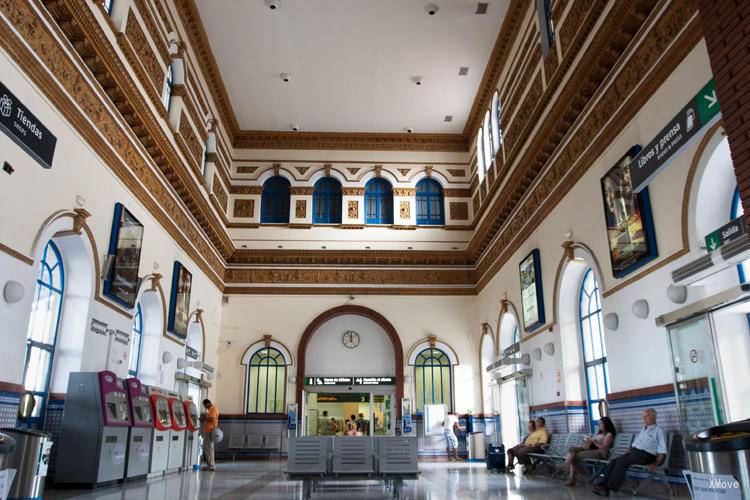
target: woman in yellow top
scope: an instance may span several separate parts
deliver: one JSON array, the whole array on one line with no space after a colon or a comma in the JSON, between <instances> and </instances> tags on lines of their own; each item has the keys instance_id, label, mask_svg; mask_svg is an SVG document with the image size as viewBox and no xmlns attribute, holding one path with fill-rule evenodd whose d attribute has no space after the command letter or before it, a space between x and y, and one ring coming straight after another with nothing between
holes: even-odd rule
<instances>
[{"instance_id":1,"label":"woman in yellow top","mask_svg":"<svg viewBox=\"0 0 750 500\"><path fill-rule=\"evenodd\" d=\"M206 461L206 466L201 470L208 471L215 471L214 445L213 432L218 426L219 416L218 408L208 399L203 399L203 405L206 411L202 416L204 420L203 429L204 434L203 439L204 456Z\"/></svg>"}]
</instances>

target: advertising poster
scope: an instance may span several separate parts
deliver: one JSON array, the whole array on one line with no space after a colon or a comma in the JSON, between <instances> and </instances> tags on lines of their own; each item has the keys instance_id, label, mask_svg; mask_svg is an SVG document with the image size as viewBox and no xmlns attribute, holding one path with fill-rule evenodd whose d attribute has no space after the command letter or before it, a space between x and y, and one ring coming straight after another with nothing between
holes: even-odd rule
<instances>
[{"instance_id":1,"label":"advertising poster","mask_svg":"<svg viewBox=\"0 0 750 500\"><path fill-rule=\"evenodd\" d=\"M116 203L109 252L113 259L113 264L110 272L104 284L104 293L116 301L132 309L135 305L139 282L138 276L144 227L122 204Z\"/></svg>"},{"instance_id":2,"label":"advertising poster","mask_svg":"<svg viewBox=\"0 0 750 500\"><path fill-rule=\"evenodd\" d=\"M190 296L192 283L192 275L180 262L176 261L174 265L168 327L169 330L181 338L186 338L188 325Z\"/></svg>"},{"instance_id":3,"label":"advertising poster","mask_svg":"<svg viewBox=\"0 0 750 500\"><path fill-rule=\"evenodd\" d=\"M647 187L639 193L634 192L631 176L631 161L640 153L640 146L634 146L600 179L603 198L610 256L614 278L623 277L657 256L656 246Z\"/></svg>"},{"instance_id":4,"label":"advertising poster","mask_svg":"<svg viewBox=\"0 0 750 500\"><path fill-rule=\"evenodd\" d=\"M539 250L535 249L520 263L519 268L524 326L525 330L528 331L543 324L545 320L544 315L544 308L542 292L540 257Z\"/></svg>"}]
</instances>

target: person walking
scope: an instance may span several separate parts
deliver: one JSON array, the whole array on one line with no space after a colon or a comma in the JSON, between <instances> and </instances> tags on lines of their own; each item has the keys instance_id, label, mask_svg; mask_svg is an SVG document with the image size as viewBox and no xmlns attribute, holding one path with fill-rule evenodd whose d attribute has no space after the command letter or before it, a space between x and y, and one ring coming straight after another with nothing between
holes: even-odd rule
<instances>
[{"instance_id":1,"label":"person walking","mask_svg":"<svg viewBox=\"0 0 750 500\"><path fill-rule=\"evenodd\" d=\"M454 460L459 462L458 447L458 438L456 432L459 428L458 419L456 415L450 413L446 415L443 425L444 434L446 441L446 450L449 462L450 461ZM450 453L452 449L453 455Z\"/></svg>"},{"instance_id":2,"label":"person walking","mask_svg":"<svg viewBox=\"0 0 750 500\"><path fill-rule=\"evenodd\" d=\"M208 471L215 471L214 438L214 429L218 429L218 423L219 415L218 408L208 399L203 399L203 405L206 411L202 416L204 421L203 426L203 437L204 455L206 462L206 466L201 470Z\"/></svg>"}]
</instances>

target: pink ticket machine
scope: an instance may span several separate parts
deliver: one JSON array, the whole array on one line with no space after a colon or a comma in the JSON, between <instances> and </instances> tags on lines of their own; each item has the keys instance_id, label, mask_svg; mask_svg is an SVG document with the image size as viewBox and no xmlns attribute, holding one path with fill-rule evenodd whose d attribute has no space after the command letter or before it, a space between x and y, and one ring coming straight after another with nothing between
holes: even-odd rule
<instances>
[{"instance_id":1,"label":"pink ticket machine","mask_svg":"<svg viewBox=\"0 0 750 500\"><path fill-rule=\"evenodd\" d=\"M57 459L56 482L75 483L96 486L118 481L124 478L129 429L131 425L131 416L128 396L123 386L123 381L110 371L100 372L70 372L62 425L62 437Z\"/></svg>"},{"instance_id":2,"label":"pink ticket machine","mask_svg":"<svg viewBox=\"0 0 750 500\"><path fill-rule=\"evenodd\" d=\"M126 479L145 477L149 472L151 453L152 439L154 424L149 397L141 383L137 378L129 378L125 380L125 385L129 399L132 425L129 432L126 461Z\"/></svg>"}]
</instances>

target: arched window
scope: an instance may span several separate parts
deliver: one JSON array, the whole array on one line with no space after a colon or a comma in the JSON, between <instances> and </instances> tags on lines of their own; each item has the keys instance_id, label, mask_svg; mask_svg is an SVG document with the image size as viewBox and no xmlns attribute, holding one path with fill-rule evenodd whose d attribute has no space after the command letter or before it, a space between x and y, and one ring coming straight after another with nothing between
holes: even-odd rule
<instances>
[{"instance_id":1,"label":"arched window","mask_svg":"<svg viewBox=\"0 0 750 500\"><path fill-rule=\"evenodd\" d=\"M342 201L341 184L335 179L331 177L324 177L316 182L314 186L313 201L313 223L323 223L336 224L341 223L341 211Z\"/></svg>"},{"instance_id":2,"label":"arched window","mask_svg":"<svg viewBox=\"0 0 750 500\"><path fill-rule=\"evenodd\" d=\"M417 224L434 225L440 225L444 224L444 198L442 186L435 179L425 178L418 182L416 186L416 199L417 213L416 220Z\"/></svg>"},{"instance_id":3,"label":"arched window","mask_svg":"<svg viewBox=\"0 0 750 500\"><path fill-rule=\"evenodd\" d=\"M171 101L171 97L173 89L173 77L174 79L173 70L173 65L170 63L167 68L166 76L165 85L162 98L165 109L169 112Z\"/></svg>"},{"instance_id":4,"label":"arched window","mask_svg":"<svg viewBox=\"0 0 750 500\"><path fill-rule=\"evenodd\" d=\"M494 94L491 105L491 127L493 146L493 150L496 154L499 152L502 140L502 134L500 124L500 110L499 93L497 90Z\"/></svg>"},{"instance_id":5,"label":"arched window","mask_svg":"<svg viewBox=\"0 0 750 500\"><path fill-rule=\"evenodd\" d=\"M48 394L64 289L64 272L62 258L56 245L50 240L47 244L42 255L27 335L23 381L24 389L36 396L36 405L33 413L27 421L32 427L38 427L43 421L43 414Z\"/></svg>"},{"instance_id":6,"label":"arched window","mask_svg":"<svg viewBox=\"0 0 750 500\"><path fill-rule=\"evenodd\" d=\"M208 156L208 138L204 144L203 151L203 153L201 159L201 164L200 168L201 176L205 177L206 173L206 167Z\"/></svg>"},{"instance_id":7,"label":"arched window","mask_svg":"<svg viewBox=\"0 0 750 500\"><path fill-rule=\"evenodd\" d=\"M140 361L141 344L143 332L143 317L141 305L139 303L136 308L136 312L131 329L129 360L128 372L131 377L137 377Z\"/></svg>"},{"instance_id":8,"label":"arched window","mask_svg":"<svg viewBox=\"0 0 750 500\"><path fill-rule=\"evenodd\" d=\"M252 357L248 365L248 382L247 413L285 413L286 364L284 357L280 351L271 347L258 350Z\"/></svg>"},{"instance_id":9,"label":"arched window","mask_svg":"<svg viewBox=\"0 0 750 500\"><path fill-rule=\"evenodd\" d=\"M289 223L290 194L290 184L288 180L280 176L270 177L264 184L261 199L261 223Z\"/></svg>"},{"instance_id":10,"label":"arched window","mask_svg":"<svg viewBox=\"0 0 750 500\"><path fill-rule=\"evenodd\" d=\"M736 188L733 196L731 213L730 216L730 221L744 215L744 211L738 187ZM737 268L739 276L740 283L745 283L749 275L750 277L750 258L738 264Z\"/></svg>"},{"instance_id":11,"label":"arched window","mask_svg":"<svg viewBox=\"0 0 750 500\"><path fill-rule=\"evenodd\" d=\"M367 224L393 224L393 197L392 188L389 182L382 178L373 178L365 186L365 205L366 209L365 220Z\"/></svg>"},{"instance_id":12,"label":"arched window","mask_svg":"<svg viewBox=\"0 0 750 500\"><path fill-rule=\"evenodd\" d=\"M579 306L580 329L582 340L582 346L588 398L589 415L593 430L600 417L598 409L598 402L607 396L609 391L606 350L603 333L601 299L599 284L591 268L585 272L580 291Z\"/></svg>"},{"instance_id":13,"label":"arched window","mask_svg":"<svg viewBox=\"0 0 750 500\"><path fill-rule=\"evenodd\" d=\"M420 352L415 358L415 382L416 412L422 414L425 404L445 404L448 412L452 412L452 373L450 360L445 352L436 348L427 348Z\"/></svg>"},{"instance_id":14,"label":"arched window","mask_svg":"<svg viewBox=\"0 0 750 500\"><path fill-rule=\"evenodd\" d=\"M476 143L477 167L477 172L480 185L483 181L485 176L485 163L483 153L484 150L483 145L483 131L481 127L478 132Z\"/></svg>"},{"instance_id":15,"label":"arched window","mask_svg":"<svg viewBox=\"0 0 750 500\"><path fill-rule=\"evenodd\" d=\"M107 14L111 14L114 1L115 0L101 0L102 5L107 13Z\"/></svg>"},{"instance_id":16,"label":"arched window","mask_svg":"<svg viewBox=\"0 0 750 500\"><path fill-rule=\"evenodd\" d=\"M485 170L489 169L493 161L494 156L493 145L493 140L491 136L490 109L485 114L483 125L483 132L484 130L483 139L484 154Z\"/></svg>"}]
</instances>

